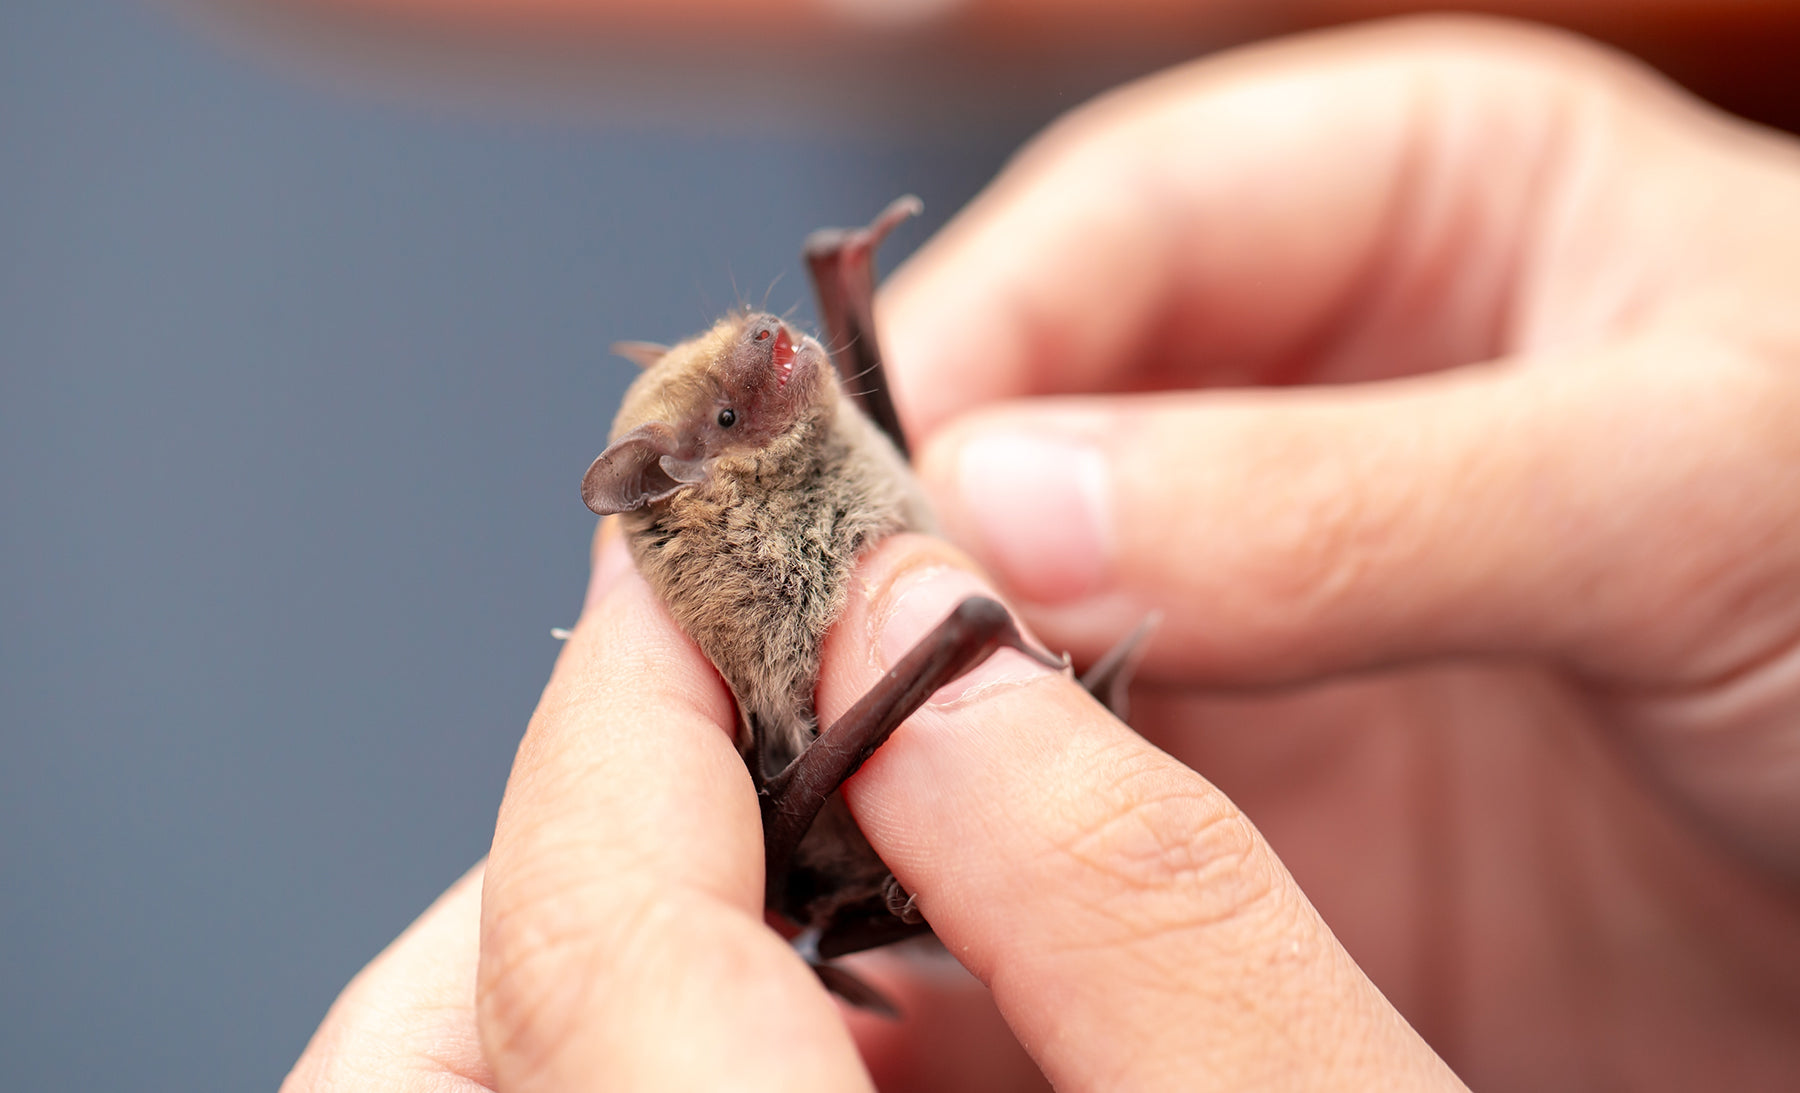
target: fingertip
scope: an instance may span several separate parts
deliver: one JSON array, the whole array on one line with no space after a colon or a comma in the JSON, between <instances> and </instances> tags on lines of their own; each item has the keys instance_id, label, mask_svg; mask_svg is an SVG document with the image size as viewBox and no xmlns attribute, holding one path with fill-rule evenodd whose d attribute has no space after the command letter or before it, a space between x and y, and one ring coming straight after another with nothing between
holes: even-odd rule
<instances>
[{"instance_id":1,"label":"fingertip","mask_svg":"<svg viewBox=\"0 0 1800 1093\"><path fill-rule=\"evenodd\" d=\"M858 562L846 608L826 638L817 695L821 724L830 724L967 599L982 598L998 601L1003 598L973 559L939 538L907 534L891 537ZM1054 672L1036 661L1004 647L932 696L930 705L950 705L995 686L1026 681ZM1027 632L1026 640L1042 648Z\"/></svg>"},{"instance_id":2,"label":"fingertip","mask_svg":"<svg viewBox=\"0 0 1800 1093\"><path fill-rule=\"evenodd\" d=\"M566 644L521 741L509 780L495 837L492 875L509 876L517 859L583 848L583 853L619 858L620 867L653 875L657 882L703 888L752 910L760 899L760 864L754 861L758 830L748 775L732 744L736 726L731 698L714 668L683 633L627 558L605 594L591 605Z\"/></svg>"}]
</instances>

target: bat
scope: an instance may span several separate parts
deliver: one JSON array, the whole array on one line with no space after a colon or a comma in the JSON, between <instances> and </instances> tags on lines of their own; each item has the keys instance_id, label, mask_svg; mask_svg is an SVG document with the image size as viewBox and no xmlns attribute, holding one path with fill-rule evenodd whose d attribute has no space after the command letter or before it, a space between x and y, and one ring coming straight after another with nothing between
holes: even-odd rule
<instances>
[{"instance_id":1,"label":"bat","mask_svg":"<svg viewBox=\"0 0 1800 1093\"><path fill-rule=\"evenodd\" d=\"M582 500L598 515L618 514L636 565L672 615L719 671L737 703L737 746L757 789L764 828L767 907L794 928L794 944L828 988L855 1004L893 1015L893 1005L834 958L928 932L930 926L861 833L837 790L932 693L1005 647L1059 670L1068 663L1026 642L1004 606L983 596L966 599L836 722L821 731L813 701L824 635L843 610L856 558L896 531L935 531L930 509L907 464L907 442L887 386L872 318L876 249L893 227L921 210L917 197L896 199L866 228L814 231L803 247L827 337L825 344L770 314L742 310L677 346L627 341L612 348L644 369L625 394L607 445L581 480ZM1150 624L1148 620L1082 677L1083 685L1122 716L1125 687Z\"/></svg>"}]
</instances>

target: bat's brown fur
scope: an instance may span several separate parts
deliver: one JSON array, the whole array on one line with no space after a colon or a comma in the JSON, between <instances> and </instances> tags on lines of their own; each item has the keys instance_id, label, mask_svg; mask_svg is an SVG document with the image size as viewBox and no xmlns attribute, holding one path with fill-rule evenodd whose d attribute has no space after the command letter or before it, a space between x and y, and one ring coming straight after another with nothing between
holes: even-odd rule
<instances>
[{"instance_id":1,"label":"bat's brown fur","mask_svg":"<svg viewBox=\"0 0 1800 1093\"><path fill-rule=\"evenodd\" d=\"M722 407L753 404L759 419L719 433L704 479L661 501L622 514L637 565L684 629L717 667L738 700L741 749L765 777L780 771L817 733L814 697L823 636L845 607L847 579L860 553L899 530L930 530L932 518L909 468L889 440L844 395L822 349L814 339L790 333L796 358L787 401L770 398L761 358L745 366L738 351L754 324L779 323L769 315L730 316L705 334L675 347L643 373L628 391L612 431L614 441L649 422L661 421L684 435L705 433Z\"/></svg>"},{"instance_id":2,"label":"bat's brown fur","mask_svg":"<svg viewBox=\"0 0 1800 1093\"><path fill-rule=\"evenodd\" d=\"M606 449L584 480L584 495L598 512L619 511L638 569L729 684L740 714L738 747L759 786L800 754L819 732L814 701L824 635L845 607L847 582L858 556L895 531L931 529L933 520L909 468L896 448L843 393L823 347L767 314L733 315L653 361L627 392ZM858 830L840 796L832 798L797 847L781 891L769 893L770 904L803 926L825 926L849 905L880 905L889 872Z\"/></svg>"}]
</instances>

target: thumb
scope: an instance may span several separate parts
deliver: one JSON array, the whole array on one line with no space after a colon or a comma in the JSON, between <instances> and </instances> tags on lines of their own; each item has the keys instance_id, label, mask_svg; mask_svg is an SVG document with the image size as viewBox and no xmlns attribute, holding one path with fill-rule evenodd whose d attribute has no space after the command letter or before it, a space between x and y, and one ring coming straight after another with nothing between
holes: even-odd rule
<instances>
[{"instance_id":1,"label":"thumb","mask_svg":"<svg viewBox=\"0 0 1800 1093\"><path fill-rule=\"evenodd\" d=\"M1014 1033L1057 1088L1223 1087L1460 1088L1454 1077L1358 969L1246 817L1211 784L1119 723L1066 677L1005 650L916 713L844 788L858 823L950 951L985 983ZM846 613L828 640L819 701L827 719L844 709L963 598L987 591L978 577L939 543L899 536L862 560Z\"/></svg>"},{"instance_id":2,"label":"thumb","mask_svg":"<svg viewBox=\"0 0 1800 1093\"><path fill-rule=\"evenodd\" d=\"M563 651L520 744L502 802L482 891L476 1013L484 1056L502 1089L866 1089L869 1081L836 1010L803 962L763 921L761 834L753 787L732 742L732 702L719 677L635 571L611 524L600 535L589 603Z\"/></svg>"},{"instance_id":3,"label":"thumb","mask_svg":"<svg viewBox=\"0 0 1800 1093\"><path fill-rule=\"evenodd\" d=\"M990 568L1050 645L1092 658L1154 608L1167 616L1145 664L1146 675L1227 684L1266 684L1459 653L1523 653L1553 656L1607 682L1695 685L1741 670L1800 634L1800 604L1770 589L1800 587L1800 556L1775 533L1800 517L1800 446L1791 427L1800 399L1781 371L1716 342L1667 337L1593 350L1579 357L1485 366L1357 386L1020 401L963 419L933 439L920 463L950 533Z\"/></svg>"}]
</instances>

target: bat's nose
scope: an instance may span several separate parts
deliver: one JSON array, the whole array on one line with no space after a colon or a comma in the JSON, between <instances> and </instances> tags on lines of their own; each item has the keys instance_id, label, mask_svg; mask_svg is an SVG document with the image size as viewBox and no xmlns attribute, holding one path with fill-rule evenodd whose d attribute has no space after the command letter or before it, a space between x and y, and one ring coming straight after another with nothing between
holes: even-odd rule
<instances>
[{"instance_id":1,"label":"bat's nose","mask_svg":"<svg viewBox=\"0 0 1800 1093\"><path fill-rule=\"evenodd\" d=\"M767 314L751 315L746 322L744 337L753 344L768 345L776 334L784 329L784 325L780 319L775 316Z\"/></svg>"}]
</instances>

